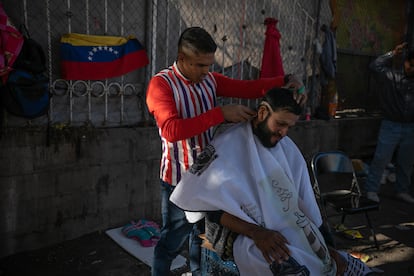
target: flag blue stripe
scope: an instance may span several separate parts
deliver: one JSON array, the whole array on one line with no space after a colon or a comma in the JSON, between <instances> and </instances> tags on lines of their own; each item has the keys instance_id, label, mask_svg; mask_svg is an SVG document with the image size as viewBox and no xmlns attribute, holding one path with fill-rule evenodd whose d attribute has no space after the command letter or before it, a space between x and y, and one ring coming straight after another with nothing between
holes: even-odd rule
<instances>
[{"instance_id":1,"label":"flag blue stripe","mask_svg":"<svg viewBox=\"0 0 414 276\"><path fill-rule=\"evenodd\" d=\"M120 58L130 53L144 49L137 39L130 39L127 43L122 45L116 46L74 46L68 43L61 43L60 48L61 53L60 53L62 61L87 62L110 62Z\"/></svg>"}]
</instances>

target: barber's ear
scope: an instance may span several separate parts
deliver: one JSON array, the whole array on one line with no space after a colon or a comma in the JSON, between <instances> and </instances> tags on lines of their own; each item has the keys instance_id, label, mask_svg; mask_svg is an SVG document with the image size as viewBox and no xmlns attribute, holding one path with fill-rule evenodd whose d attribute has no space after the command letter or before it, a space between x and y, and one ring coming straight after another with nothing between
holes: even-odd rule
<instances>
[{"instance_id":1,"label":"barber's ear","mask_svg":"<svg viewBox=\"0 0 414 276\"><path fill-rule=\"evenodd\" d=\"M267 108L263 105L259 106L257 113L257 118L259 121L260 122L264 121L268 115L268 111L269 112Z\"/></svg>"},{"instance_id":2,"label":"barber's ear","mask_svg":"<svg viewBox=\"0 0 414 276\"><path fill-rule=\"evenodd\" d=\"M177 59L178 61L179 59L179 61L184 59L185 55L184 53L180 52L178 52Z\"/></svg>"}]
</instances>

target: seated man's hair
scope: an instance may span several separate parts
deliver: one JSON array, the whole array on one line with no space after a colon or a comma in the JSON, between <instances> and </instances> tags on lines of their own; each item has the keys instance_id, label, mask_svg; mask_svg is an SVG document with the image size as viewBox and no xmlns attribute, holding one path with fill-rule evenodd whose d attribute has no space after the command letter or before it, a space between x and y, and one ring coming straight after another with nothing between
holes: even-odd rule
<instances>
[{"instance_id":1,"label":"seated man's hair","mask_svg":"<svg viewBox=\"0 0 414 276\"><path fill-rule=\"evenodd\" d=\"M213 53L217 50L217 45L209 33L204 29L200 27L189 27L183 31L179 39L178 44L178 49L181 53L184 49L189 50L196 54L204 53Z\"/></svg>"},{"instance_id":2,"label":"seated man's hair","mask_svg":"<svg viewBox=\"0 0 414 276\"><path fill-rule=\"evenodd\" d=\"M302 109L301 107L296 101L293 96L293 92L288 89L284 88L273 88L266 92L266 93L262 101L267 102L271 107L273 112L280 111L287 111L292 113L296 115L300 115L302 113Z\"/></svg>"}]
</instances>

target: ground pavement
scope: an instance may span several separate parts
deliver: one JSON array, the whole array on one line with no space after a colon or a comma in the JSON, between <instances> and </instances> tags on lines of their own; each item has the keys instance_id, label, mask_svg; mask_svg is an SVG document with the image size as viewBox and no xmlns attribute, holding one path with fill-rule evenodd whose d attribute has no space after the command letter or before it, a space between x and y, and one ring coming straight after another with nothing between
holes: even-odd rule
<instances>
[{"instance_id":1,"label":"ground pavement","mask_svg":"<svg viewBox=\"0 0 414 276\"><path fill-rule=\"evenodd\" d=\"M46 248L17 254L0 259L0 276L21 276L25 275L38 276L93 276L143 276L150 275L150 268L127 253L116 244L103 231L93 233L74 240L68 241ZM414 205L407 204L395 199L393 195L392 185L388 183L382 187L380 196L381 200L380 210L371 214L377 233L377 238L381 245L379 250L374 247L372 241L368 239L369 233L363 229L359 229L365 238L361 240L352 240L335 234L338 248L351 252L363 253L369 257L367 264L384 271L381 275L404 276L414 276ZM346 226L358 226L365 222L364 215L358 216L346 220Z\"/></svg>"}]
</instances>

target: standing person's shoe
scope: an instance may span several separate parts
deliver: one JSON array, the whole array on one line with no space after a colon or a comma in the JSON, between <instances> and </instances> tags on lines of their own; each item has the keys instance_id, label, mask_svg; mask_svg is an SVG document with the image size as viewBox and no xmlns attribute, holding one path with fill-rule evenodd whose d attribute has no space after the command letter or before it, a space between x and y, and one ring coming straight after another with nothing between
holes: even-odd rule
<instances>
[{"instance_id":1,"label":"standing person's shoe","mask_svg":"<svg viewBox=\"0 0 414 276\"><path fill-rule=\"evenodd\" d=\"M385 169L383 174L382 175L381 179L380 181L381 185L387 184L387 179L389 175L389 170L387 169Z\"/></svg>"},{"instance_id":2,"label":"standing person's shoe","mask_svg":"<svg viewBox=\"0 0 414 276\"><path fill-rule=\"evenodd\" d=\"M380 200L376 192L367 192L366 195L367 198L378 203L380 202Z\"/></svg>"},{"instance_id":3,"label":"standing person's shoe","mask_svg":"<svg viewBox=\"0 0 414 276\"><path fill-rule=\"evenodd\" d=\"M396 197L401 200L405 202L414 204L414 196L413 198L410 194L406 193L398 193Z\"/></svg>"}]
</instances>

